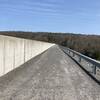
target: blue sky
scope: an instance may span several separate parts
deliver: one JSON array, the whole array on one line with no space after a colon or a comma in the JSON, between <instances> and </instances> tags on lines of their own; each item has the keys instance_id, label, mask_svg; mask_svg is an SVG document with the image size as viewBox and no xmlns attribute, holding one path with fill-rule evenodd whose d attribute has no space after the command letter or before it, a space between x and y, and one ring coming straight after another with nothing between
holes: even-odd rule
<instances>
[{"instance_id":1,"label":"blue sky","mask_svg":"<svg viewBox=\"0 0 100 100\"><path fill-rule=\"evenodd\" d=\"M3 31L9 31L7 30L14 31L31 31L56 32L69 32L91 34L99 34L100 36L100 0L0 0L0 30Z\"/></svg>"}]
</instances>

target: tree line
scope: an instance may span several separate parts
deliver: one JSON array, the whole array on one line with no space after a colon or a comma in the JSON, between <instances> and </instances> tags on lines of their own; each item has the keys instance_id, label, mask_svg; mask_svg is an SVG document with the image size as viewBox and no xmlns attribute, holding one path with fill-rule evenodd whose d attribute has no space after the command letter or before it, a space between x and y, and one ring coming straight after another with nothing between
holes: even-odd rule
<instances>
[{"instance_id":1,"label":"tree line","mask_svg":"<svg viewBox=\"0 0 100 100\"><path fill-rule=\"evenodd\" d=\"M2 31L4 32L0 32L0 34L14 36L14 37L18 37L37 40L48 42L55 43L63 46L68 47L81 53L94 59L99 60L100 60L100 36L98 35L84 35L80 34L66 33L59 33L43 32L19 32L21 31L17 32L6 32Z\"/></svg>"}]
</instances>

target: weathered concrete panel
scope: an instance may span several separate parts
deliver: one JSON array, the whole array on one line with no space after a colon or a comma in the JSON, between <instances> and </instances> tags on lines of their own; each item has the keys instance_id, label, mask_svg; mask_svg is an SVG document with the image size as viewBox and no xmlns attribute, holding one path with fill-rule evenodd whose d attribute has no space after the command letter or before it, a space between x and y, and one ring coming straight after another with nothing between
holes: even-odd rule
<instances>
[{"instance_id":1,"label":"weathered concrete panel","mask_svg":"<svg viewBox=\"0 0 100 100\"><path fill-rule=\"evenodd\" d=\"M14 47L15 42L13 38L7 37L9 38L4 38L5 40L5 46L4 51L5 51L3 56L5 56L5 62L4 60L5 65L4 63L5 66L5 70L4 73L6 73L10 71L14 68L14 62L15 64L14 59L14 53L15 45Z\"/></svg>"},{"instance_id":2,"label":"weathered concrete panel","mask_svg":"<svg viewBox=\"0 0 100 100\"><path fill-rule=\"evenodd\" d=\"M4 67L4 54L3 56L4 52L4 40L1 35L0 40L0 76L3 75Z\"/></svg>"},{"instance_id":3,"label":"weathered concrete panel","mask_svg":"<svg viewBox=\"0 0 100 100\"><path fill-rule=\"evenodd\" d=\"M32 43L31 42L33 41L29 40L25 40L24 43L25 41L25 62L32 58L32 48L31 50L32 46Z\"/></svg>"},{"instance_id":4,"label":"weathered concrete panel","mask_svg":"<svg viewBox=\"0 0 100 100\"><path fill-rule=\"evenodd\" d=\"M32 55L33 57L37 55L41 54L41 52L43 52L49 48L55 44L53 44L44 42L36 41L31 41L33 42L32 45L33 43L32 50Z\"/></svg>"},{"instance_id":5,"label":"weathered concrete panel","mask_svg":"<svg viewBox=\"0 0 100 100\"><path fill-rule=\"evenodd\" d=\"M15 68L19 66L24 63L24 39L20 39L16 38L15 41L15 48L16 46L15 53Z\"/></svg>"},{"instance_id":6,"label":"weathered concrete panel","mask_svg":"<svg viewBox=\"0 0 100 100\"><path fill-rule=\"evenodd\" d=\"M40 54L44 51L48 49L50 47L54 45L54 44L47 43L38 41L25 39L13 37L0 35L0 76L1 76L12 70L17 67L18 67L26 62L32 58Z\"/></svg>"}]
</instances>

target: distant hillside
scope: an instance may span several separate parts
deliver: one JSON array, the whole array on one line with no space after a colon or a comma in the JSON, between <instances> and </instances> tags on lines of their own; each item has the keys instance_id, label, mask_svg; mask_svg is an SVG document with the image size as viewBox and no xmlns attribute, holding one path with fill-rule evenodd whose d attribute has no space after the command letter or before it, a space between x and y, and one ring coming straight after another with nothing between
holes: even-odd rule
<instances>
[{"instance_id":1,"label":"distant hillside","mask_svg":"<svg viewBox=\"0 0 100 100\"><path fill-rule=\"evenodd\" d=\"M0 32L0 34L12 36L24 38L39 40L43 41L50 42L62 45L68 47L84 54L90 57L95 59L100 60L100 36L92 35L83 35L79 34L67 33L57 33L41 32Z\"/></svg>"}]
</instances>

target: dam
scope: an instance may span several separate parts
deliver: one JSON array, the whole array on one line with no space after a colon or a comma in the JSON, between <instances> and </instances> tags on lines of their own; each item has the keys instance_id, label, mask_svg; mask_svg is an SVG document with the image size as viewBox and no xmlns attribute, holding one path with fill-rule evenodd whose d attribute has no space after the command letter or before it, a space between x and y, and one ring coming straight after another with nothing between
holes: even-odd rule
<instances>
[{"instance_id":1,"label":"dam","mask_svg":"<svg viewBox=\"0 0 100 100\"><path fill-rule=\"evenodd\" d=\"M34 40L30 40L16 37L6 36L1 35L0 38L0 89L0 100L100 100L100 85L82 69L68 54L64 52L66 49L56 44L48 43ZM99 65L99 62L96 62L97 65Z\"/></svg>"}]
</instances>

